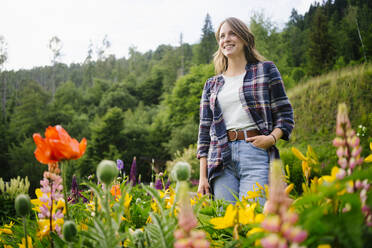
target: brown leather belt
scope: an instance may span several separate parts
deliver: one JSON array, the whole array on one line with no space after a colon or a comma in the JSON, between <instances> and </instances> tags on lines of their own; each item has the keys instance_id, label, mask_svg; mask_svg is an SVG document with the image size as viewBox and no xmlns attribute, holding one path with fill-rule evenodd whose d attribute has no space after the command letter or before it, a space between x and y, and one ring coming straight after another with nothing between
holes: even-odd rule
<instances>
[{"instance_id":1,"label":"brown leather belt","mask_svg":"<svg viewBox=\"0 0 372 248\"><path fill-rule=\"evenodd\" d=\"M228 139L229 141L244 140L245 140L246 137L253 137L261 134L259 132L258 130L239 131L233 130L229 130L228 132L227 130ZM243 134L246 133L246 136Z\"/></svg>"}]
</instances>

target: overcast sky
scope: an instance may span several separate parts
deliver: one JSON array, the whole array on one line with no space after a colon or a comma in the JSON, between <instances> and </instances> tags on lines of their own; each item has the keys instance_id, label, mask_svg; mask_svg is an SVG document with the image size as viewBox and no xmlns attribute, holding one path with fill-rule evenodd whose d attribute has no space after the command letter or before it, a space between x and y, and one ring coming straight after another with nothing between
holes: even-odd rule
<instances>
[{"instance_id":1,"label":"overcast sky","mask_svg":"<svg viewBox=\"0 0 372 248\"><path fill-rule=\"evenodd\" d=\"M128 48L133 45L141 52L155 49L160 44L178 45L181 31L185 42L192 44L199 41L206 14L210 14L214 28L226 17L233 16L241 19L247 23L254 12L262 12L266 17L271 19L278 27L282 27L287 22L293 8L297 10L300 14L304 14L315 0L175 0L45 0L0 0L0 33L7 41L8 60L5 65L6 70L28 69L38 66L51 65L52 52L48 48L49 40L54 36L60 37L63 45L62 52L63 56L60 61L66 64L83 62L87 55L88 47L91 41L95 47L100 44L106 34L111 43L110 54L114 54L118 58L128 55Z\"/></svg>"}]
</instances>

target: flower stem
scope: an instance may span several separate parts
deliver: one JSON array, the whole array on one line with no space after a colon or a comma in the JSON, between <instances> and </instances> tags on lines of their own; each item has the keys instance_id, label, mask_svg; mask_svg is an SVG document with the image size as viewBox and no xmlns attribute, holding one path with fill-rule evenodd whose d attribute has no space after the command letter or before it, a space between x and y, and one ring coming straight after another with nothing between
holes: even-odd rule
<instances>
[{"instance_id":1,"label":"flower stem","mask_svg":"<svg viewBox=\"0 0 372 248\"><path fill-rule=\"evenodd\" d=\"M109 185L105 185L107 184L103 185L105 186L105 191L106 195L105 204L107 206L105 206L107 214L107 221L109 222L110 230L112 230L112 226L110 213L109 202L109 193L110 195L109 189Z\"/></svg>"},{"instance_id":2,"label":"flower stem","mask_svg":"<svg viewBox=\"0 0 372 248\"><path fill-rule=\"evenodd\" d=\"M63 191L65 204L66 212L66 218L68 221L69 217L68 204L67 194L66 173L67 175L66 171L67 173L66 169L67 165L66 163L68 162L62 162L62 170L63 182L62 180L63 186Z\"/></svg>"},{"instance_id":3,"label":"flower stem","mask_svg":"<svg viewBox=\"0 0 372 248\"><path fill-rule=\"evenodd\" d=\"M23 221L24 231L25 240L26 248L28 248L27 232L27 230L26 219L27 218L23 217Z\"/></svg>"},{"instance_id":4,"label":"flower stem","mask_svg":"<svg viewBox=\"0 0 372 248\"><path fill-rule=\"evenodd\" d=\"M52 223L53 219L53 194L52 196L53 188L53 183L50 179L49 183L50 187L50 194L51 200L50 213L49 220L50 224L49 229L50 227L50 231L49 233L51 234L53 230L53 221ZM54 246L53 239L50 237L49 236L51 243L51 247L53 248Z\"/></svg>"}]
</instances>

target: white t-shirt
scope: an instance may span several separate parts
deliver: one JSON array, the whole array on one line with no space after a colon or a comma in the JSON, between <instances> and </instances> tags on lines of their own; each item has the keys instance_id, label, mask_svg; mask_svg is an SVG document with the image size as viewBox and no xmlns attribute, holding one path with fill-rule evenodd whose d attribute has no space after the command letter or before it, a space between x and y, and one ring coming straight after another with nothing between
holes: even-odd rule
<instances>
[{"instance_id":1,"label":"white t-shirt","mask_svg":"<svg viewBox=\"0 0 372 248\"><path fill-rule=\"evenodd\" d=\"M258 129L250 114L246 112L243 108L241 103L239 91L242 90L244 75L245 77L245 72L243 74L231 77L223 75L225 83L221 89L218 94L218 100L220 104L222 111L227 130L235 129L238 130L247 130Z\"/></svg>"}]
</instances>

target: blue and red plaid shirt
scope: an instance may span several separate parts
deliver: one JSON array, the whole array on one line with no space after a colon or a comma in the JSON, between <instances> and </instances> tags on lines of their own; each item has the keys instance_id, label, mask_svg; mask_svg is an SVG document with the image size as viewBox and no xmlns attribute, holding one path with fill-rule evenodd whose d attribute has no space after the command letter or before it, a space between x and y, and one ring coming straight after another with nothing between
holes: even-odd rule
<instances>
[{"instance_id":1,"label":"blue and red plaid shirt","mask_svg":"<svg viewBox=\"0 0 372 248\"><path fill-rule=\"evenodd\" d=\"M280 74L274 63L269 61L246 65L246 73L244 77L243 84L239 91L240 99L244 110L251 115L257 126L261 134L268 135L276 128L280 128L283 132L282 140L289 140L290 135L294 125L293 110L285 91L284 85ZM220 173L225 163L231 160L231 150L229 149L227 133L222 111L217 98L218 93L224 84L224 80L222 75L217 75L208 79L205 84L202 94L200 105L200 121L198 139L197 158L207 157L208 169L208 175L209 181ZM278 151L274 145L268 151L271 159L280 157Z\"/></svg>"}]
</instances>

